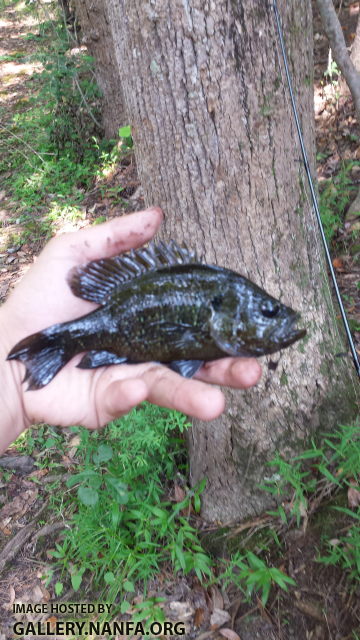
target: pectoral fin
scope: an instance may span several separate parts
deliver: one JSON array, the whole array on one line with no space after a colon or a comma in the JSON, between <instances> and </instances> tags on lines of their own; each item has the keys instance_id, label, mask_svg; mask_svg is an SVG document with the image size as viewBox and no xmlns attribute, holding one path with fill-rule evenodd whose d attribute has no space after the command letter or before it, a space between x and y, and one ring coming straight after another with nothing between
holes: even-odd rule
<instances>
[{"instance_id":1,"label":"pectoral fin","mask_svg":"<svg viewBox=\"0 0 360 640\"><path fill-rule=\"evenodd\" d=\"M77 366L78 368L83 369L91 369L106 366L126 363L127 359L126 357L120 357L110 352L106 351L90 351L85 355Z\"/></svg>"},{"instance_id":2,"label":"pectoral fin","mask_svg":"<svg viewBox=\"0 0 360 640\"><path fill-rule=\"evenodd\" d=\"M182 376L191 379L201 367L204 361L194 360L178 360L180 361L175 361L171 363L169 368L178 373Z\"/></svg>"}]
</instances>

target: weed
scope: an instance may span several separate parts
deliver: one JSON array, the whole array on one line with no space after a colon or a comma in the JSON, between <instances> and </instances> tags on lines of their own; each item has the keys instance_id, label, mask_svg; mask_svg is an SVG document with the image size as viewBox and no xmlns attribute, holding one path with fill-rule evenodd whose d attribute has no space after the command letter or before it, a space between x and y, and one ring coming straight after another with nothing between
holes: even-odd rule
<instances>
[{"instance_id":1,"label":"weed","mask_svg":"<svg viewBox=\"0 0 360 640\"><path fill-rule=\"evenodd\" d=\"M288 463L282 460L278 454L270 466L277 468L278 472L265 479L266 483L262 488L277 496L288 493L289 486L295 490L292 502L294 505L290 515L296 514L298 522L301 516L301 504L307 509L307 497L316 490L316 480L321 476L336 487L348 486L353 483L359 487L360 475L360 426L358 418L352 425L342 425L333 433L324 435L323 445L319 448L312 441L312 448L306 451ZM325 564L339 564L348 571L350 580L359 580L360 562L360 508L356 513L343 507L333 508L357 520L350 528L347 537L340 537L335 546L333 542L327 541L330 552L328 556L319 556L319 561ZM278 516L287 524L288 518L281 504L276 512L268 512ZM310 470L305 468L307 461L312 461Z\"/></svg>"},{"instance_id":2,"label":"weed","mask_svg":"<svg viewBox=\"0 0 360 640\"><path fill-rule=\"evenodd\" d=\"M100 140L102 130L97 120L101 94L94 80L93 60L90 56L72 52L62 23L56 26L48 20L39 26L42 39L50 29L55 29L47 47L34 35L38 44L37 51L32 54L32 60L42 65L42 70L32 75L27 84L31 95L28 102L31 108L14 114L2 130L0 171L12 172L11 176L6 177L3 184L11 198L14 210L20 212L26 210L28 217L24 222L25 226L19 242L24 243L31 239L49 240L53 232L53 212L49 212L45 221L42 210L45 203L47 209L50 201L61 210L60 216L71 220L77 217L76 210L68 211L72 207L76 207L82 198L81 190L88 187L96 176L101 176L104 171L118 160L120 152L116 147L116 141ZM43 219L39 225L34 217L40 210ZM120 187L114 196L119 197ZM4 111L0 116L9 117ZM23 55L18 52L15 59ZM63 205L66 198L67 210Z\"/></svg>"},{"instance_id":3,"label":"weed","mask_svg":"<svg viewBox=\"0 0 360 640\"><path fill-rule=\"evenodd\" d=\"M352 517L357 521L348 529L348 534L339 538L334 545L334 540L328 542L328 546L330 551L330 555L326 556L319 555L318 561L327 565L331 564L336 565L340 564L342 568L348 572L350 581L355 580L360 581L360 509L356 514L349 509L338 507L333 508Z\"/></svg>"},{"instance_id":4,"label":"weed","mask_svg":"<svg viewBox=\"0 0 360 640\"><path fill-rule=\"evenodd\" d=\"M287 584L296 585L294 581L278 569L273 567L268 567L264 561L253 553L249 552L242 556L238 551L229 563L227 570L216 579L223 582L223 588L233 581L241 591L245 592L249 599L253 591L262 590L262 603L265 608L268 599L272 582L273 582L287 592Z\"/></svg>"},{"instance_id":5,"label":"weed","mask_svg":"<svg viewBox=\"0 0 360 640\"><path fill-rule=\"evenodd\" d=\"M107 426L103 434L76 427L72 428L74 433L78 433L80 441L78 452L79 472L71 477L67 484L69 489L77 487L76 495L72 497L70 503L75 509L72 528L66 532L66 537L53 553L61 569L61 575L70 574L73 588L79 590L85 570L90 570L94 575L95 584L102 585L106 592L106 597L113 602L125 584L132 584L136 581L143 583L145 593L148 580L158 572L160 564L166 560L171 560L176 571L182 570L185 574L193 570L201 580L204 573L211 577L211 559L203 552L194 529L183 514L190 511L192 500L196 510L200 507L200 496L206 481L189 493L181 503L174 505L166 498L166 488L183 466L183 454L174 452L182 451L183 443L175 433L187 429L186 418L175 412L171 412L149 405L139 407L127 416Z\"/></svg>"},{"instance_id":6,"label":"weed","mask_svg":"<svg viewBox=\"0 0 360 640\"><path fill-rule=\"evenodd\" d=\"M340 172L334 181L327 181L326 187L320 196L319 202L319 206L321 218L324 228L325 236L328 243L330 243L336 232L337 228L341 223L344 210L350 199L350 192L355 188L352 183L349 173L355 163L350 162L345 166L344 162Z\"/></svg>"},{"instance_id":7,"label":"weed","mask_svg":"<svg viewBox=\"0 0 360 640\"><path fill-rule=\"evenodd\" d=\"M127 127L120 128L118 133L120 138L122 138L124 144L126 148L132 149L133 147L133 143L130 126L125 126Z\"/></svg>"}]
</instances>

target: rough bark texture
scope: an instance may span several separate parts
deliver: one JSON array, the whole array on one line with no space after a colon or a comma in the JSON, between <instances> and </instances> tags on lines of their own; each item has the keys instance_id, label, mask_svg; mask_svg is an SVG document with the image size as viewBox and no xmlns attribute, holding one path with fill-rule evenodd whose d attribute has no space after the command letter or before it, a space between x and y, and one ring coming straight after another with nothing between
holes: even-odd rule
<instances>
[{"instance_id":1,"label":"rough bark texture","mask_svg":"<svg viewBox=\"0 0 360 640\"><path fill-rule=\"evenodd\" d=\"M360 21L358 16L358 18L356 32L351 48L351 56L350 56L353 63L359 74L360 72Z\"/></svg>"},{"instance_id":2,"label":"rough bark texture","mask_svg":"<svg viewBox=\"0 0 360 640\"><path fill-rule=\"evenodd\" d=\"M109 24L107 16L106 4L100 0L75 0L76 13L81 27L80 35L82 44L85 44L91 56L95 58L95 70L97 82L103 96L102 105L102 122L106 139L118 139L118 131L120 127L127 125L121 81Z\"/></svg>"},{"instance_id":3,"label":"rough bark texture","mask_svg":"<svg viewBox=\"0 0 360 640\"><path fill-rule=\"evenodd\" d=\"M257 388L244 392L226 390L227 405L222 417L209 424L195 422L189 441L193 484L206 475L208 480L202 501L203 517L231 522L260 512L272 504L272 498L256 487L270 472L265 465L277 449L287 458L304 446L309 435L330 429L354 413L354 394L351 365L332 355L342 350L329 300L326 272L320 268L320 255L315 236L317 230L305 197L295 131L284 94L272 16L263 0L132 0L106 0L134 141L138 168L148 204L160 205L166 214L160 235L186 241L204 255L206 261L239 271L301 313L309 334L305 341L271 358L280 362L269 381L267 359L263 359L264 376ZM292 76L310 162L314 168L314 140L312 56L312 20L310 0L280 0L279 7Z\"/></svg>"}]
</instances>

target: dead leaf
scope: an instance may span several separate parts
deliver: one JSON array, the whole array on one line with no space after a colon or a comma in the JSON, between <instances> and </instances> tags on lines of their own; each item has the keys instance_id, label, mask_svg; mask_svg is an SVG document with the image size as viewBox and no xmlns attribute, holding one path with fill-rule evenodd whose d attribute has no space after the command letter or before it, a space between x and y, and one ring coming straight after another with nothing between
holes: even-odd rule
<instances>
[{"instance_id":1,"label":"dead leaf","mask_svg":"<svg viewBox=\"0 0 360 640\"><path fill-rule=\"evenodd\" d=\"M348 489L347 495L348 499L348 503L351 508L356 508L360 503L360 488L356 482L356 481L353 477L350 481L350 485Z\"/></svg>"},{"instance_id":2,"label":"dead leaf","mask_svg":"<svg viewBox=\"0 0 360 640\"><path fill-rule=\"evenodd\" d=\"M215 609L212 615L211 616L210 621L211 625L218 625L216 626L221 627L225 624L230 621L231 617L229 613L227 611L219 609Z\"/></svg>"},{"instance_id":3,"label":"dead leaf","mask_svg":"<svg viewBox=\"0 0 360 640\"><path fill-rule=\"evenodd\" d=\"M238 634L232 630L228 628L221 628L220 630L219 628L219 633L230 640L241 640Z\"/></svg>"},{"instance_id":4,"label":"dead leaf","mask_svg":"<svg viewBox=\"0 0 360 640\"><path fill-rule=\"evenodd\" d=\"M332 263L334 267L340 269L338 268L343 268L343 265L340 259L336 257L332 262Z\"/></svg>"},{"instance_id":5,"label":"dead leaf","mask_svg":"<svg viewBox=\"0 0 360 640\"><path fill-rule=\"evenodd\" d=\"M178 620L185 620L185 619L193 616L195 612L193 608L190 606L188 602L184 602L174 601L170 603L170 610L175 611L178 617Z\"/></svg>"},{"instance_id":6,"label":"dead leaf","mask_svg":"<svg viewBox=\"0 0 360 640\"><path fill-rule=\"evenodd\" d=\"M193 582L193 587L191 593L189 594L189 598L195 610L202 608L206 613L206 619L209 619L210 614L213 610L213 606L210 598L206 590L197 577L194 577Z\"/></svg>"},{"instance_id":7,"label":"dead leaf","mask_svg":"<svg viewBox=\"0 0 360 640\"><path fill-rule=\"evenodd\" d=\"M62 462L63 466L69 469L70 468L74 465L73 464L69 456L64 455L62 458ZM75 448L68 453L76 452L78 450Z\"/></svg>"},{"instance_id":8,"label":"dead leaf","mask_svg":"<svg viewBox=\"0 0 360 640\"><path fill-rule=\"evenodd\" d=\"M12 531L8 528L5 526L1 528L1 530L4 534L8 536L12 534Z\"/></svg>"},{"instance_id":9,"label":"dead leaf","mask_svg":"<svg viewBox=\"0 0 360 640\"><path fill-rule=\"evenodd\" d=\"M185 498L186 495L184 490L176 481L175 484L175 499L177 503L178 503L182 502Z\"/></svg>"},{"instance_id":10,"label":"dead leaf","mask_svg":"<svg viewBox=\"0 0 360 640\"><path fill-rule=\"evenodd\" d=\"M75 447L79 446L81 441L80 442L80 437L77 435L75 435L67 444L67 446L71 447Z\"/></svg>"},{"instance_id":11,"label":"dead leaf","mask_svg":"<svg viewBox=\"0 0 360 640\"><path fill-rule=\"evenodd\" d=\"M207 617L206 613L204 609L200 607L200 608L197 609L195 619L194 625L195 627L199 627L206 619Z\"/></svg>"},{"instance_id":12,"label":"dead leaf","mask_svg":"<svg viewBox=\"0 0 360 640\"><path fill-rule=\"evenodd\" d=\"M224 607L224 603L222 595L220 591L216 586L217 585L210 585L207 590L209 595L210 596L214 611L216 609L223 609Z\"/></svg>"},{"instance_id":13,"label":"dead leaf","mask_svg":"<svg viewBox=\"0 0 360 640\"><path fill-rule=\"evenodd\" d=\"M51 596L49 591L42 585L40 587L43 595L43 599L46 603L50 600Z\"/></svg>"},{"instance_id":14,"label":"dead leaf","mask_svg":"<svg viewBox=\"0 0 360 640\"><path fill-rule=\"evenodd\" d=\"M311 602L297 600L299 601L294 601L294 603L299 610L306 615L322 621L324 620L324 615L320 608L319 608Z\"/></svg>"},{"instance_id":15,"label":"dead leaf","mask_svg":"<svg viewBox=\"0 0 360 640\"><path fill-rule=\"evenodd\" d=\"M39 479L48 474L49 470L45 468L41 469L40 469L32 473L30 477L35 477L38 479Z\"/></svg>"},{"instance_id":16,"label":"dead leaf","mask_svg":"<svg viewBox=\"0 0 360 640\"><path fill-rule=\"evenodd\" d=\"M330 540L329 539L329 544L333 547L335 547L339 545L341 541L339 539L335 538Z\"/></svg>"},{"instance_id":17,"label":"dead leaf","mask_svg":"<svg viewBox=\"0 0 360 640\"><path fill-rule=\"evenodd\" d=\"M50 624L50 631L52 632L54 630L56 623L58 619L54 616L52 616L46 620L47 624Z\"/></svg>"},{"instance_id":18,"label":"dead leaf","mask_svg":"<svg viewBox=\"0 0 360 640\"><path fill-rule=\"evenodd\" d=\"M31 594L31 599L33 603L41 603L43 600L43 594L41 589L39 585L36 585L33 590Z\"/></svg>"},{"instance_id":19,"label":"dead leaf","mask_svg":"<svg viewBox=\"0 0 360 640\"><path fill-rule=\"evenodd\" d=\"M15 591L13 586L11 585L9 586L10 596L10 602L7 604L3 604L3 608L7 610L11 610L12 607L15 600Z\"/></svg>"}]
</instances>

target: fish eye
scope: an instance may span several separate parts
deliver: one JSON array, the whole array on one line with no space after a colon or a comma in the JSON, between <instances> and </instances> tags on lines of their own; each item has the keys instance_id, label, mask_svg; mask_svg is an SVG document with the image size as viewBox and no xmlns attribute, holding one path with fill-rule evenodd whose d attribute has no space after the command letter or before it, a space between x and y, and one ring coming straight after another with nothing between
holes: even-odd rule
<instances>
[{"instance_id":1,"label":"fish eye","mask_svg":"<svg viewBox=\"0 0 360 640\"><path fill-rule=\"evenodd\" d=\"M222 299L220 296L216 296L211 300L211 304L214 310L214 311L218 311L220 308L222 303Z\"/></svg>"},{"instance_id":2,"label":"fish eye","mask_svg":"<svg viewBox=\"0 0 360 640\"><path fill-rule=\"evenodd\" d=\"M269 318L274 318L278 313L280 309L278 305L274 306L276 307L270 308L265 308L261 309L261 312L264 317Z\"/></svg>"}]
</instances>

